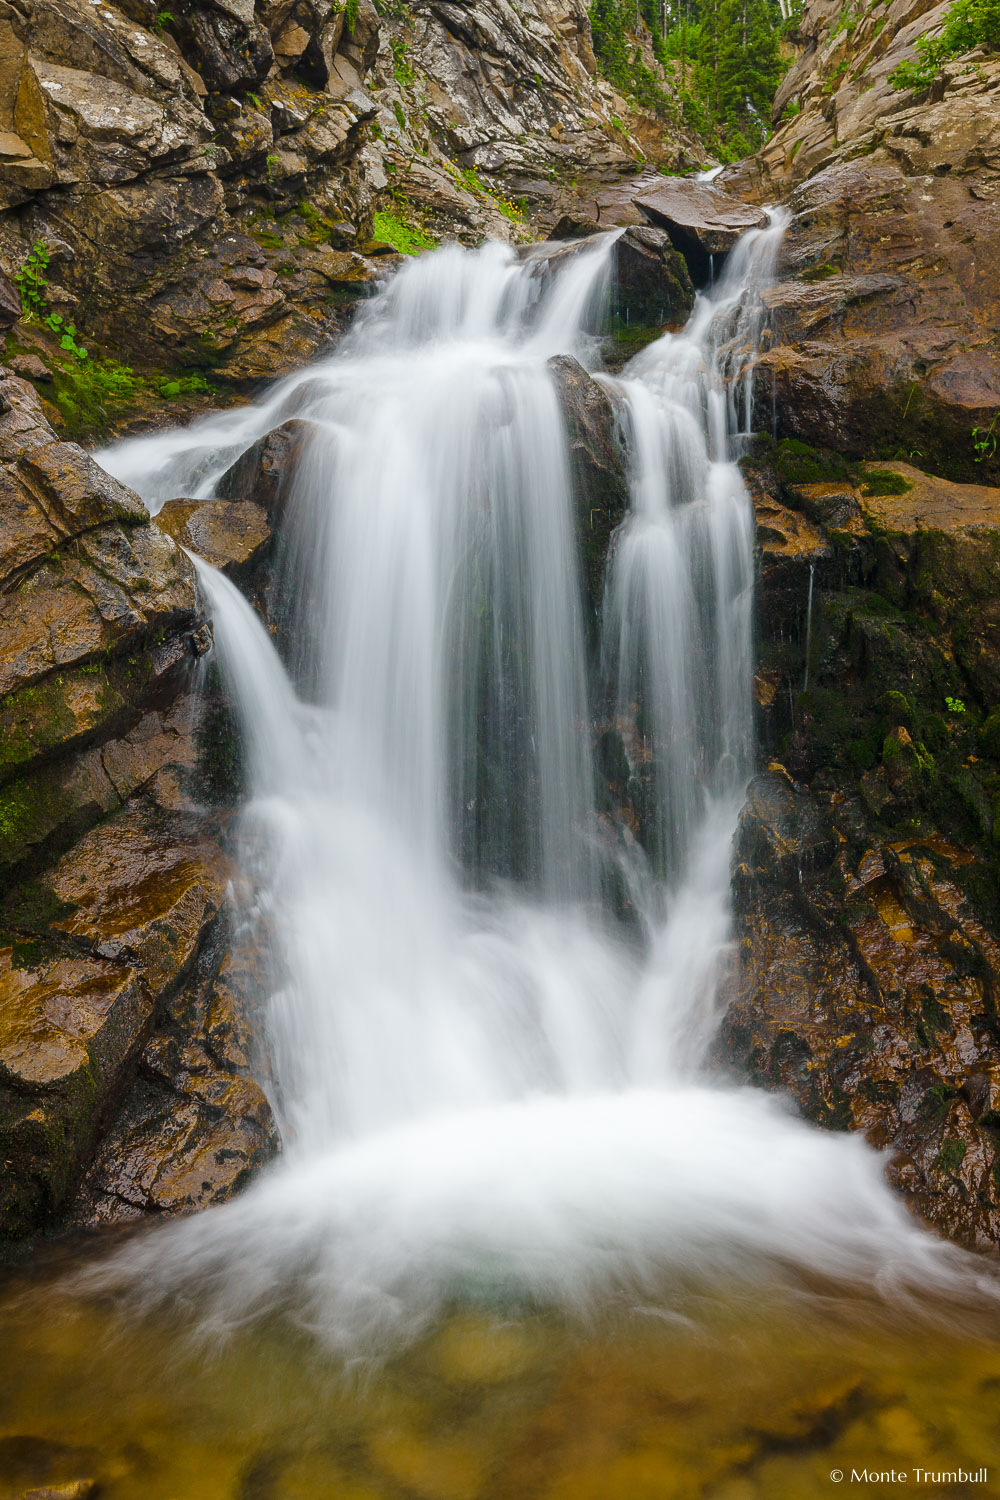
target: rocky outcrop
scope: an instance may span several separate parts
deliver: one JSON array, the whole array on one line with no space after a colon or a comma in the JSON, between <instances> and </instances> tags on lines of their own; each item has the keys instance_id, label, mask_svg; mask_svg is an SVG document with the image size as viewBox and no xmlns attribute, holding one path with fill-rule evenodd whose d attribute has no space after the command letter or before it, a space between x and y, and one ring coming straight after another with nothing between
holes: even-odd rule
<instances>
[{"instance_id":1,"label":"rocky outcrop","mask_svg":"<svg viewBox=\"0 0 1000 1500\"><path fill-rule=\"evenodd\" d=\"M584 187L634 171L644 152L622 123L641 118L596 75L585 0L541 0L527 11L504 0L377 11L369 0L345 9L328 0L214 5L191 0L166 12L143 0L95 6L83 0L16 0L0 24L0 312L10 358L32 358L52 376L45 392L76 437L155 419L162 402L226 394L295 367L322 347L384 271L388 252L416 250L442 236L528 238L536 216L550 224ZM667 139L661 123L654 137L660 157L695 162L701 148L681 126Z\"/></svg>"},{"instance_id":2,"label":"rocky outcrop","mask_svg":"<svg viewBox=\"0 0 1000 1500\"><path fill-rule=\"evenodd\" d=\"M761 657L757 682L766 769L754 782L737 844L736 883L742 963L740 986L725 1020L722 1051L760 1083L789 1091L809 1117L832 1128L857 1128L891 1153L891 1175L919 1212L946 1232L982 1247L1000 1240L996 1080L1000 1053L1000 908L996 905L1000 792L996 598L1000 581L1000 489L951 484L905 465L856 465L786 440L776 446L762 442L746 465L757 505L761 575Z\"/></svg>"},{"instance_id":3,"label":"rocky outcrop","mask_svg":"<svg viewBox=\"0 0 1000 1500\"><path fill-rule=\"evenodd\" d=\"M784 245L782 281L772 295L774 348L763 359L762 385L769 402L773 386L782 433L861 458L906 458L954 479L998 483L1000 470L993 420L1000 408L1000 356L995 341L1000 318L1000 59L980 55L946 64L935 87L921 94L893 88L888 79L900 62L912 56L914 40L939 30L947 6L907 0L859 14L828 0L812 0L798 28L799 56L774 104L779 127L757 158L729 169L718 179L727 189L760 202L786 201L795 215Z\"/></svg>"},{"instance_id":4,"label":"rocky outcrop","mask_svg":"<svg viewBox=\"0 0 1000 1500\"><path fill-rule=\"evenodd\" d=\"M0 374L0 689L0 857L6 890L0 906L0 1142L6 1167L0 1192L0 1236L18 1236L59 1218L93 1159L75 1214L83 1222L179 1210L227 1196L275 1147L274 1124L245 1049L238 974L226 956L226 867L218 818L205 814L198 776L197 662L212 638L198 611L191 563L165 530L153 525L139 498L104 472L79 447L57 440L29 383ZM255 517L236 504L234 561L246 566Z\"/></svg>"},{"instance_id":5,"label":"rocky outcrop","mask_svg":"<svg viewBox=\"0 0 1000 1500\"><path fill-rule=\"evenodd\" d=\"M166 503L158 513L156 520L158 528L174 538L183 547L237 579L261 566L272 539L266 509L253 501L226 500L194 501L177 499Z\"/></svg>"},{"instance_id":6,"label":"rocky outcrop","mask_svg":"<svg viewBox=\"0 0 1000 1500\"><path fill-rule=\"evenodd\" d=\"M635 205L652 224L665 229L676 248L684 255L697 283L704 284L709 281L714 258L727 255L741 236L749 229L761 227L767 220L764 212L707 184L668 178L660 181L656 187L635 197Z\"/></svg>"}]
</instances>

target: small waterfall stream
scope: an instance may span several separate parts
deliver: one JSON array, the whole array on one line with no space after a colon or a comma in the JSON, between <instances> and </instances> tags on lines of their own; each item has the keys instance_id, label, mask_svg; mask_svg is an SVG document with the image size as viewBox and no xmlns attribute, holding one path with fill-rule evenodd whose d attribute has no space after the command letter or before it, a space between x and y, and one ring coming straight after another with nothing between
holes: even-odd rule
<instances>
[{"instance_id":1,"label":"small waterfall stream","mask_svg":"<svg viewBox=\"0 0 1000 1500\"><path fill-rule=\"evenodd\" d=\"M881 1181L881 1161L859 1141L802 1125L773 1096L715 1083L702 1072L731 959L729 869L734 828L752 763L752 513L732 454L752 424L752 363L784 222L780 215L745 237L681 334L658 339L617 378L600 375L619 407L632 467L632 508L615 540L608 573L599 684L588 682L567 440L548 357L568 353L589 364L615 236L578 251L546 277L502 246L443 250L406 266L370 305L335 357L287 379L256 406L113 449L101 461L156 505L174 494L209 497L223 472L254 440L294 414L315 424L289 496L291 637L303 647L288 673L250 606L227 580L201 564L223 672L248 736L251 792L242 822L247 878L277 942L268 1023L284 1158L238 1201L130 1245L112 1269L152 1297L194 1289L219 1325L287 1305L337 1348L367 1350L416 1332L455 1295L546 1298L577 1307L616 1288L655 1298L690 1278L768 1281L787 1267L892 1286L949 1286L967 1275L956 1253L917 1229ZM608 845L596 814L589 725L602 690L632 761L652 764L656 795L649 854ZM608 865L619 861L641 921L625 926L602 899Z\"/></svg>"}]
</instances>

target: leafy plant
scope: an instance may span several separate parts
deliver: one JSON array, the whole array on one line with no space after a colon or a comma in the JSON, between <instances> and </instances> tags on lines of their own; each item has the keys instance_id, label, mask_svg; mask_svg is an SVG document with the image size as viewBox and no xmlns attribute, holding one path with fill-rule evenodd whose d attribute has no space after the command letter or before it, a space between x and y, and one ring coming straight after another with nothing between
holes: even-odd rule
<instances>
[{"instance_id":1,"label":"leafy plant","mask_svg":"<svg viewBox=\"0 0 1000 1500\"><path fill-rule=\"evenodd\" d=\"M359 16L360 4L360 0L347 0L343 7L344 21L344 26L349 35L353 35Z\"/></svg>"},{"instance_id":2,"label":"leafy plant","mask_svg":"<svg viewBox=\"0 0 1000 1500\"><path fill-rule=\"evenodd\" d=\"M156 13L153 24L153 29L158 33L162 33L174 22L175 18L172 13L167 10L163 10Z\"/></svg>"},{"instance_id":3,"label":"leafy plant","mask_svg":"<svg viewBox=\"0 0 1000 1500\"><path fill-rule=\"evenodd\" d=\"M36 241L32 246L25 262L14 277L20 294L22 315L28 318L39 315L45 304L47 292L47 271L50 259L48 248L44 241Z\"/></svg>"},{"instance_id":4,"label":"leafy plant","mask_svg":"<svg viewBox=\"0 0 1000 1500\"><path fill-rule=\"evenodd\" d=\"M88 350L77 343L76 338L77 330L72 323L65 323L63 317L56 313L50 313L42 320L44 325L59 337L60 347L78 361L82 361L89 358Z\"/></svg>"},{"instance_id":5,"label":"leafy plant","mask_svg":"<svg viewBox=\"0 0 1000 1500\"><path fill-rule=\"evenodd\" d=\"M962 699L948 695L946 695L944 701L950 713L957 715L963 715L966 711L966 705Z\"/></svg>"},{"instance_id":6,"label":"leafy plant","mask_svg":"<svg viewBox=\"0 0 1000 1500\"><path fill-rule=\"evenodd\" d=\"M994 456L997 450L998 440L994 430L1000 416L1000 412L995 415L989 427L985 429L977 426L972 429L973 446L975 451L974 462L981 463Z\"/></svg>"},{"instance_id":7,"label":"leafy plant","mask_svg":"<svg viewBox=\"0 0 1000 1500\"><path fill-rule=\"evenodd\" d=\"M273 180L277 168L280 164L280 157L274 154L266 156L265 161L267 176L269 181Z\"/></svg>"}]
</instances>

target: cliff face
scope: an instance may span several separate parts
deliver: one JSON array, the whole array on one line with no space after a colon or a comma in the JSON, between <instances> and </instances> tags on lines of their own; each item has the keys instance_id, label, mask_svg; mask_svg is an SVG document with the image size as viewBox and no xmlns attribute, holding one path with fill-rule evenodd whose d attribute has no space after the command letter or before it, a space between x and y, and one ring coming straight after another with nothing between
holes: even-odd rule
<instances>
[{"instance_id":1,"label":"cliff face","mask_svg":"<svg viewBox=\"0 0 1000 1500\"><path fill-rule=\"evenodd\" d=\"M914 39L939 29L948 5L929 7L924 0L900 0L856 10L817 0L805 12L798 38L802 51L774 103L779 127L759 156L726 172L725 184L762 202L786 201L795 217L785 244L782 285L774 292L774 348L767 360L783 434L863 458L903 458L954 479L997 483L1000 464L992 444L976 448L1000 403L1000 58L982 53L947 63L935 87L920 94L891 87L888 75L913 52Z\"/></svg>"},{"instance_id":2,"label":"cliff face","mask_svg":"<svg viewBox=\"0 0 1000 1500\"><path fill-rule=\"evenodd\" d=\"M7 350L84 434L102 427L109 410L127 412L128 379L113 369L93 373L101 357L163 375L146 393L158 403L197 396L198 378L239 387L295 366L322 345L394 252L428 243L427 236L532 238L527 221L554 220L579 183L613 177L643 157L631 125L660 159L695 163L698 142L669 139L596 77L584 0L481 0L459 7L437 0L406 7L356 0L340 9L330 0L230 0L158 10L152 0L97 5L89 0L15 0L0 13L0 320L11 328L20 306L11 278L27 276L33 319L7 335ZM69 324L91 363L76 358L64 340Z\"/></svg>"}]
</instances>

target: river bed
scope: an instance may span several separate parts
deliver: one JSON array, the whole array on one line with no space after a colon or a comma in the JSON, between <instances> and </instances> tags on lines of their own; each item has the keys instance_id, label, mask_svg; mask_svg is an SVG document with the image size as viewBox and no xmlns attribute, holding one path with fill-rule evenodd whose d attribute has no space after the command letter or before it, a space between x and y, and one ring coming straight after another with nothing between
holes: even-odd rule
<instances>
[{"instance_id":1,"label":"river bed","mask_svg":"<svg viewBox=\"0 0 1000 1500\"><path fill-rule=\"evenodd\" d=\"M346 1367L321 1353L312 1338L277 1319L206 1349L179 1320L135 1322L113 1306L67 1297L50 1276L9 1282L0 1307L0 1498L8 1500L45 1485L62 1497L99 1496L102 1500L505 1500L806 1500L834 1493L831 1472L857 1470L906 1472L907 1482L879 1486L940 1496L995 1494L1000 1486L1000 1340L955 1331L954 1311L935 1323L839 1298L791 1295L760 1301L690 1301L674 1311L627 1305L597 1312L588 1327L541 1312L515 1316L457 1310L418 1344L380 1366L361 1363ZM988 1469L987 1483L917 1481L917 1471L952 1471Z\"/></svg>"}]
</instances>

